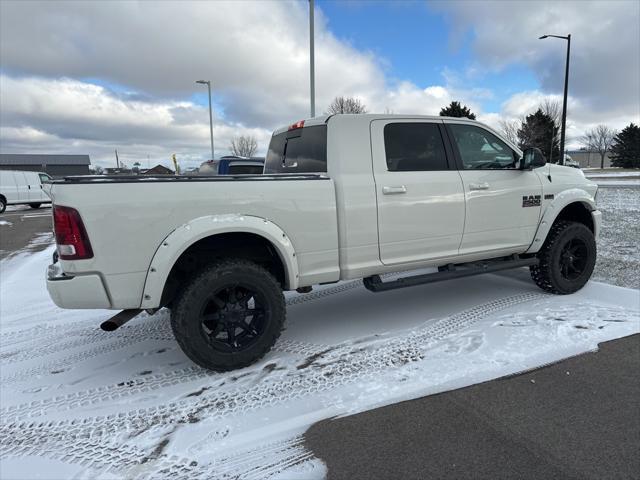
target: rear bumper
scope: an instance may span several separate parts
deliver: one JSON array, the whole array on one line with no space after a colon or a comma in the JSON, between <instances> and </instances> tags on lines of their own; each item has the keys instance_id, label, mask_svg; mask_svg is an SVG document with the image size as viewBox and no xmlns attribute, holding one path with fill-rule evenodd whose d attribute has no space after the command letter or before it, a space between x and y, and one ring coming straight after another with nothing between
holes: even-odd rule
<instances>
[{"instance_id":1,"label":"rear bumper","mask_svg":"<svg viewBox=\"0 0 640 480\"><path fill-rule=\"evenodd\" d=\"M59 263L54 263L48 266L46 274L46 279L47 289L51 298L57 306L67 309L107 309L111 308L111 304L102 280L99 275L92 274L77 276L65 276Z\"/></svg>"}]
</instances>

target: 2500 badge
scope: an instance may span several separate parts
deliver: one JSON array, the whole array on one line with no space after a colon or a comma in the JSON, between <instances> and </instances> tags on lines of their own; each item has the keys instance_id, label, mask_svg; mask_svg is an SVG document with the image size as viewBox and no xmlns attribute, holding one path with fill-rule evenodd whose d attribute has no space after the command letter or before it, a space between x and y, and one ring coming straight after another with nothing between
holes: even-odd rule
<instances>
[{"instance_id":1,"label":"2500 badge","mask_svg":"<svg viewBox=\"0 0 640 480\"><path fill-rule=\"evenodd\" d=\"M539 195L530 195L528 196L523 196L522 199L522 206L525 207L536 207L541 205L541 196Z\"/></svg>"}]
</instances>

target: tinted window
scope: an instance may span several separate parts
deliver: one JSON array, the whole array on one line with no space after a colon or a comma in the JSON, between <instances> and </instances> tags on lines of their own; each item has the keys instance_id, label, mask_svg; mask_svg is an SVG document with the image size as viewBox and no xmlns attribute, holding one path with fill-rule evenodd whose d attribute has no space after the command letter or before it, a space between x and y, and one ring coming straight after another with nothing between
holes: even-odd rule
<instances>
[{"instance_id":1,"label":"tinted window","mask_svg":"<svg viewBox=\"0 0 640 480\"><path fill-rule=\"evenodd\" d=\"M228 171L229 174L263 174L263 165L238 165L230 164Z\"/></svg>"},{"instance_id":2,"label":"tinted window","mask_svg":"<svg viewBox=\"0 0 640 480\"><path fill-rule=\"evenodd\" d=\"M298 129L276 135L272 137L266 159L264 171L265 174L282 173L323 173L327 171L326 145L326 124Z\"/></svg>"},{"instance_id":3,"label":"tinted window","mask_svg":"<svg viewBox=\"0 0 640 480\"><path fill-rule=\"evenodd\" d=\"M429 123L391 123L384 126L384 136L387 166L389 171L425 171L444 170L448 169L445 151L440 132L437 124Z\"/></svg>"},{"instance_id":4,"label":"tinted window","mask_svg":"<svg viewBox=\"0 0 640 480\"><path fill-rule=\"evenodd\" d=\"M515 169L517 164L517 155L507 144L485 129L471 125L455 124L451 124L450 126L455 142L457 146L465 169Z\"/></svg>"}]
</instances>

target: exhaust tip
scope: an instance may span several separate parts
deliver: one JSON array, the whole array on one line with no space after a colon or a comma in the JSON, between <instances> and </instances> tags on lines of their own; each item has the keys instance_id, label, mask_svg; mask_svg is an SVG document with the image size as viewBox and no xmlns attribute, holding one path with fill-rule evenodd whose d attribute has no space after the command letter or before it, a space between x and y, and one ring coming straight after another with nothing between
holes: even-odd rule
<instances>
[{"instance_id":1,"label":"exhaust tip","mask_svg":"<svg viewBox=\"0 0 640 480\"><path fill-rule=\"evenodd\" d=\"M116 330L119 326L117 323L110 320L107 320L100 325L100 327L103 331L110 332Z\"/></svg>"}]
</instances>

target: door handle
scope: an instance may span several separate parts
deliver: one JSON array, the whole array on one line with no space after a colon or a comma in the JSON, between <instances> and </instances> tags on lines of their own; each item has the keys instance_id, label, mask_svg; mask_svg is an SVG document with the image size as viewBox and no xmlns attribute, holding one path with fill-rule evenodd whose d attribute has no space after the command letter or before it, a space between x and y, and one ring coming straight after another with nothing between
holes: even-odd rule
<instances>
[{"instance_id":1,"label":"door handle","mask_svg":"<svg viewBox=\"0 0 640 480\"><path fill-rule=\"evenodd\" d=\"M382 190L384 195L401 194L403 194L407 192L406 186L402 185L400 186L384 186Z\"/></svg>"},{"instance_id":2,"label":"door handle","mask_svg":"<svg viewBox=\"0 0 640 480\"><path fill-rule=\"evenodd\" d=\"M488 190L490 186L489 185L489 184L485 182L483 183L470 183L469 185L469 189L472 190Z\"/></svg>"}]
</instances>

